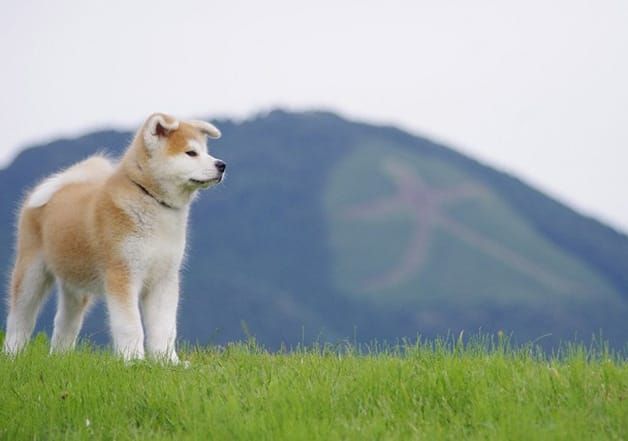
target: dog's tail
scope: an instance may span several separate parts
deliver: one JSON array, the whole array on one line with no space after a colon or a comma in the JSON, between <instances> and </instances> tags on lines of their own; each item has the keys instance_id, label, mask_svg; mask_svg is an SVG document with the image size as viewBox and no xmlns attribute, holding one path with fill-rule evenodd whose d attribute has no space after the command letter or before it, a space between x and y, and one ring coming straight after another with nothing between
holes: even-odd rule
<instances>
[{"instance_id":1,"label":"dog's tail","mask_svg":"<svg viewBox=\"0 0 628 441\"><path fill-rule=\"evenodd\" d=\"M35 187L26 200L25 207L30 208L35 208L40 207L48 203L54 194L62 188L70 184L103 180L111 175L114 168L112 163L106 157L97 155L89 158L67 169L48 177Z\"/></svg>"}]
</instances>

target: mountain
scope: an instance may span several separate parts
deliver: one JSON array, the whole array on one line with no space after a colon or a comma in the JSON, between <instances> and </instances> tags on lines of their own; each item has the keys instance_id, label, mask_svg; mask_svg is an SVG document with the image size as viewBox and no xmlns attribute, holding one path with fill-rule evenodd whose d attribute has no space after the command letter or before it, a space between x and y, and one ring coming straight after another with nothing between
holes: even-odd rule
<instances>
[{"instance_id":1,"label":"mountain","mask_svg":"<svg viewBox=\"0 0 628 441\"><path fill-rule=\"evenodd\" d=\"M617 348L628 342L628 236L583 216L511 176L484 165L452 149L396 129L353 122L327 112L290 113L277 110L240 123L227 120L214 121L224 134L222 139L211 144L214 154L228 163L228 177L222 185L201 195L192 209L180 317L180 336L187 341L221 343L252 335L269 347L315 340L387 340L436 334L502 330L521 342L538 339L548 347L564 338L587 338L599 332ZM15 212L26 189L46 175L101 150L117 156L131 140L131 132L101 131L73 139L64 139L25 150L0 175L2 211L0 215L0 267L10 268ZM101 342L107 340L107 328L101 306L87 321L83 334ZM47 304L39 327L50 331L54 306Z\"/></svg>"}]
</instances>

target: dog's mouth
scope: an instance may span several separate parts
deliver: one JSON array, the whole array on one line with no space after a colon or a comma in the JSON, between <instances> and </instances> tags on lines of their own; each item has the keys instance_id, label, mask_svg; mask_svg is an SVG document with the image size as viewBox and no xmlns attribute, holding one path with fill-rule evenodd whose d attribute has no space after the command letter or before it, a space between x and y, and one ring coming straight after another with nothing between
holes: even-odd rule
<instances>
[{"instance_id":1,"label":"dog's mouth","mask_svg":"<svg viewBox=\"0 0 628 441\"><path fill-rule=\"evenodd\" d=\"M216 184L221 182L222 178L223 177L219 177L217 178L213 178L206 180L190 179L189 181L195 185L202 187L206 187L212 184Z\"/></svg>"}]
</instances>

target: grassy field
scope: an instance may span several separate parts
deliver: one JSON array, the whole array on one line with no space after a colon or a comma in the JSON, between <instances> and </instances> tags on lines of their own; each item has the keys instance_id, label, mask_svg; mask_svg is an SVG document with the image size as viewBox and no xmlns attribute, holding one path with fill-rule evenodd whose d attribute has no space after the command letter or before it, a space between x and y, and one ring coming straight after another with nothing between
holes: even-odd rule
<instances>
[{"instance_id":1,"label":"grassy field","mask_svg":"<svg viewBox=\"0 0 628 441\"><path fill-rule=\"evenodd\" d=\"M0 439L323 439L570 439L626 439L628 435L628 366L625 355L612 354L600 347L593 349L573 345L554 357L546 357L530 347L513 350L486 337L463 343L452 340L379 347L328 346L269 353L251 343L218 348L192 348L182 351L182 358L191 361L191 367L170 367L148 362L126 365L105 351L84 346L76 352L65 356L49 356L46 338L39 335L26 352L13 360L0 355Z\"/></svg>"}]
</instances>

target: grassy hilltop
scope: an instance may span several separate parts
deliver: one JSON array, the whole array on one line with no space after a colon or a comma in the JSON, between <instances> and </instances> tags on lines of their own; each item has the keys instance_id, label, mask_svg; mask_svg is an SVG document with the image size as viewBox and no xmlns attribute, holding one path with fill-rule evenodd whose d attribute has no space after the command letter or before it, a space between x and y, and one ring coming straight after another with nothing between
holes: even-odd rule
<instances>
[{"instance_id":1,"label":"grassy hilltop","mask_svg":"<svg viewBox=\"0 0 628 441\"><path fill-rule=\"evenodd\" d=\"M617 439L628 437L628 367L625 356L614 355L601 348L568 347L557 357L548 358L531 347L514 350L503 342L492 343L489 339L476 339L464 344L453 340L388 347L317 347L270 353L252 343L216 348L199 348L183 351L183 358L192 362L190 368L162 366L148 361L127 365L107 352L82 347L78 352L63 356L48 356L46 337L42 335L15 361L0 355L0 439L322 439Z\"/></svg>"}]
</instances>

